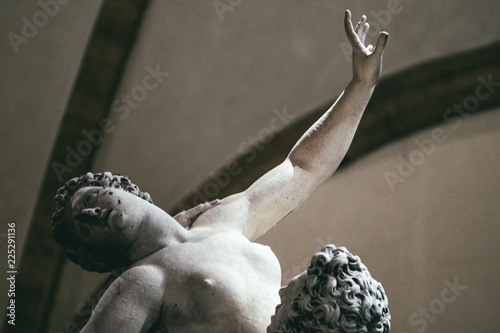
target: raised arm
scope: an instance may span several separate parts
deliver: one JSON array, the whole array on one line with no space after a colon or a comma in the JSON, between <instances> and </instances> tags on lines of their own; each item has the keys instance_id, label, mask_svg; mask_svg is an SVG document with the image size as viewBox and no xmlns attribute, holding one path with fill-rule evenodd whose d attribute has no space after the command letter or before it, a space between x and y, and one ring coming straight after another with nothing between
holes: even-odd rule
<instances>
[{"instance_id":1,"label":"raised arm","mask_svg":"<svg viewBox=\"0 0 500 333\"><path fill-rule=\"evenodd\" d=\"M369 26L364 15L354 30L352 25L350 12L346 11L344 24L347 36L353 48L353 78L337 101L302 137L293 148L288 157L292 164L310 172L310 177L314 182L321 181L335 171L345 155L351 143L360 120L378 81L381 72L383 51L389 34L381 31L375 49L370 45L365 48L364 43Z\"/></svg>"},{"instance_id":2,"label":"raised arm","mask_svg":"<svg viewBox=\"0 0 500 333\"><path fill-rule=\"evenodd\" d=\"M253 240L261 236L299 206L318 186L336 170L349 148L362 115L378 81L381 72L383 52L388 38L387 32L381 32L375 47L364 45L369 26L364 15L355 29L352 24L350 11L346 11L344 23L346 34L353 48L353 77L343 93L327 112L305 133L293 148L284 162L260 178L244 192L225 198L221 205L208 212L204 217L214 217L213 221L232 224L241 230L249 239Z\"/></svg>"}]
</instances>

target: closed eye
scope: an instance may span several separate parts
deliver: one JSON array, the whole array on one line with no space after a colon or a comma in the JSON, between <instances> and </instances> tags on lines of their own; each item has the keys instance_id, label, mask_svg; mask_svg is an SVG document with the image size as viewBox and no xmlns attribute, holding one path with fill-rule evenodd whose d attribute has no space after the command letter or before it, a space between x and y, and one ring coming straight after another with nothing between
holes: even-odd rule
<instances>
[{"instance_id":1,"label":"closed eye","mask_svg":"<svg viewBox=\"0 0 500 333\"><path fill-rule=\"evenodd\" d=\"M84 199L83 202L84 200L84 205L85 207L89 207L89 200L90 194L86 194L88 195L85 195Z\"/></svg>"},{"instance_id":2,"label":"closed eye","mask_svg":"<svg viewBox=\"0 0 500 333\"><path fill-rule=\"evenodd\" d=\"M97 190L91 190L84 196L83 201L85 207L90 207L95 204L97 194L99 190L100 189L95 189Z\"/></svg>"}]
</instances>

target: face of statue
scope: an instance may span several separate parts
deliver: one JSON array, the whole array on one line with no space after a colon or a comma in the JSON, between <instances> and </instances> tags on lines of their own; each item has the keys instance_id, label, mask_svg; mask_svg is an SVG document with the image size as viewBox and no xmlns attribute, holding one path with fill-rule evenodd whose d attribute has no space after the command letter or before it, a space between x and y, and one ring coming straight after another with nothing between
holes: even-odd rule
<instances>
[{"instance_id":1,"label":"face of statue","mask_svg":"<svg viewBox=\"0 0 500 333\"><path fill-rule=\"evenodd\" d=\"M122 190L102 187L82 187L73 196L70 201L70 209L71 219L76 235L82 240L89 245L97 247L119 249L125 249L130 245L136 233L141 222L144 221L151 206L151 204L141 198Z\"/></svg>"},{"instance_id":2,"label":"face of statue","mask_svg":"<svg viewBox=\"0 0 500 333\"><path fill-rule=\"evenodd\" d=\"M281 304L277 306L277 310L275 314L272 318L271 323L267 330L268 333L274 333L279 326L287 320L287 314L290 312L293 300L297 297L300 292L302 292L307 274L307 272L303 272L303 273L294 277L287 286L280 289L279 293L281 300Z\"/></svg>"}]
</instances>

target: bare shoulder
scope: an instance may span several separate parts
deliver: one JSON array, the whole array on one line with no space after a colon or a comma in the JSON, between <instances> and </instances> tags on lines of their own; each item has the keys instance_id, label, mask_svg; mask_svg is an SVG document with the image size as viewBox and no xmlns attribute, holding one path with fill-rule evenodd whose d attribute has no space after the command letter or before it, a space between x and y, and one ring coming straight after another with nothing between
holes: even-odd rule
<instances>
[{"instance_id":1,"label":"bare shoulder","mask_svg":"<svg viewBox=\"0 0 500 333\"><path fill-rule=\"evenodd\" d=\"M161 287L163 283L164 277L164 272L161 268L156 265L148 263L141 263L133 266L120 275L117 281L121 279L124 283L139 284L143 285L146 284L152 287Z\"/></svg>"},{"instance_id":2,"label":"bare shoulder","mask_svg":"<svg viewBox=\"0 0 500 333\"><path fill-rule=\"evenodd\" d=\"M253 242L278 223L299 206L319 183L310 175L314 174L293 163L287 158L284 162L274 168L258 179L246 190L223 199L219 205L203 213L194 225L223 225L238 231Z\"/></svg>"},{"instance_id":3,"label":"bare shoulder","mask_svg":"<svg viewBox=\"0 0 500 333\"><path fill-rule=\"evenodd\" d=\"M128 298L140 297L144 300L145 298L149 299L149 303L152 305L162 300L164 289L164 273L158 266L146 264L131 267L123 273L112 283L108 289L110 296L115 297L121 295L127 295Z\"/></svg>"},{"instance_id":4,"label":"bare shoulder","mask_svg":"<svg viewBox=\"0 0 500 333\"><path fill-rule=\"evenodd\" d=\"M199 227L208 227L213 230L205 229L209 235L214 232L227 231L231 230L233 231L237 231L241 233L244 229L249 217L250 203L245 193L238 193L225 198L221 202L221 204L203 213L196 221L193 225L193 229Z\"/></svg>"},{"instance_id":5,"label":"bare shoulder","mask_svg":"<svg viewBox=\"0 0 500 333\"><path fill-rule=\"evenodd\" d=\"M163 295L163 276L160 270L151 265L140 265L131 268L120 275L109 287L99 301L89 321L81 332L144 332L155 324L160 317Z\"/></svg>"}]
</instances>

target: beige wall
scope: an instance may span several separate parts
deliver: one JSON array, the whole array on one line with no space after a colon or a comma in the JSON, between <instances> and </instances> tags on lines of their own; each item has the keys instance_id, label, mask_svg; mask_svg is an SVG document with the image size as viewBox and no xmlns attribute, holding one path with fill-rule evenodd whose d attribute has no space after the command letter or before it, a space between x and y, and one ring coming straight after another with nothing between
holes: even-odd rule
<instances>
[{"instance_id":1,"label":"beige wall","mask_svg":"<svg viewBox=\"0 0 500 333\"><path fill-rule=\"evenodd\" d=\"M273 109L286 109L297 118L340 92L349 80L350 68L341 50L343 9L351 8L356 19L365 12L372 21L376 15L389 8L395 1L242 1L220 17L210 1L153 1L117 95L130 94L143 80L146 65L171 73L123 120L117 112L113 119L116 129L102 146L93 171L109 170L128 174L152 195L158 205L168 210L174 208L176 200L193 190L213 172L240 153L239 147L268 125L274 116ZM449 130L449 138L392 193L383 172L397 169L399 155L411 154L416 145L409 139L405 139L366 158L338 174L309 200L307 204L261 241L272 245L280 259L286 276L299 271L307 259L326 242L344 245L361 256L376 278L383 282L390 297L395 332L416 332L421 324L412 327L407 317L438 297L445 286L442 281L455 279L469 287L430 324L427 331L471 331L465 323L451 329L462 318L485 325L482 330L500 325L490 312L495 308L484 296L500 294L486 285L498 272L487 264L493 261L479 255L497 253L498 233L498 171L498 111L469 119L458 130ZM0 50L1 146L3 185L0 195L0 211L6 222L17 221L19 245L23 239L61 117L100 3L73 1L61 6L58 13L15 53L6 35L10 32L21 34L22 16L30 18L40 9L36 3L7 1L0 4L2 43ZM492 0L479 2L459 1L401 0L396 13L384 21L391 35L384 63L384 73L388 74L429 59L465 50L498 40L500 33L500 3ZM52 332L59 332L91 290L100 283L99 278L68 265L51 326ZM300 248L288 248L299 235L310 235ZM430 133L422 132L418 137L427 138ZM335 229L326 226L335 220Z\"/></svg>"},{"instance_id":2,"label":"beige wall","mask_svg":"<svg viewBox=\"0 0 500 333\"><path fill-rule=\"evenodd\" d=\"M61 4L51 7L52 16L46 15L47 20L43 21L43 11L36 1L0 1L0 138L0 170L2 186L0 190L0 215L2 219L0 230L1 272L7 271L6 253L7 249L4 236L7 231L7 223L16 222L16 262L19 267L26 230L32 218L32 214L56 134L77 73L80 62L101 2L97 1L86 2L61 0ZM33 15L39 20L39 27L32 31L25 27L26 40L19 44L10 42L8 34L13 33L24 39L23 28L26 24L23 17L33 25ZM5 304L7 297L7 285L3 281L0 285L0 304ZM0 312L3 319L4 307Z\"/></svg>"},{"instance_id":3,"label":"beige wall","mask_svg":"<svg viewBox=\"0 0 500 333\"><path fill-rule=\"evenodd\" d=\"M9 32L23 37L24 17L33 24L33 16L42 11L36 2L5 1L0 4L0 24L2 35L0 51L0 98L1 102L0 123L0 136L2 187L0 191L0 213L6 221L16 221L19 233L23 234L31 215L54 140L88 39L99 8L100 1L89 3L70 2L64 5L59 4L59 10L42 25L26 39L26 43L11 43L8 37Z\"/></svg>"},{"instance_id":4,"label":"beige wall","mask_svg":"<svg viewBox=\"0 0 500 333\"><path fill-rule=\"evenodd\" d=\"M500 296L498 282L500 253L500 173L497 168L500 163L500 109L469 118L454 130L455 124L436 126L381 149L336 174L323 186L297 211L260 240L273 248L283 266L283 282L306 268L312 254L328 243L345 246L352 252L360 256L375 278L382 283L388 295L394 332L422 332L425 326L428 332L497 332L500 327L500 320L497 314L497 301ZM386 177L387 172L397 173L401 164L400 155L405 161L415 161L413 173L403 173L404 182L391 186ZM428 145L428 155L414 143L416 139L422 141L432 139L432 130L444 131L443 142L436 144L434 150ZM445 281L467 287L454 292L448 291ZM420 313L421 308L426 309L430 317Z\"/></svg>"}]
</instances>

